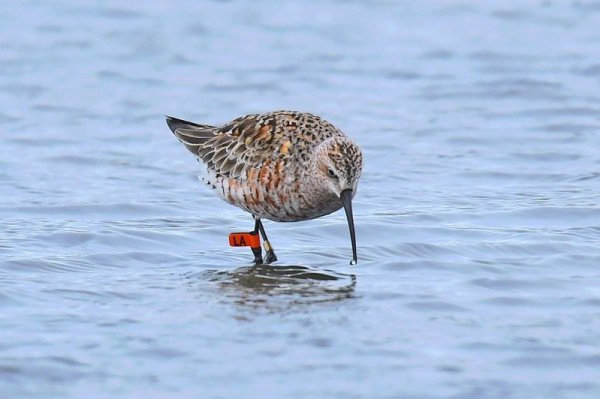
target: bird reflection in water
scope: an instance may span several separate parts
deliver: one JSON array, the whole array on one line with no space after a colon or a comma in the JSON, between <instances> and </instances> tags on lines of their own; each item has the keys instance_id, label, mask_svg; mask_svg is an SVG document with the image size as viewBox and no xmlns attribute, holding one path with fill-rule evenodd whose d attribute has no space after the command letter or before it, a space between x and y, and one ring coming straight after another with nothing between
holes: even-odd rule
<instances>
[{"instance_id":1,"label":"bird reflection in water","mask_svg":"<svg viewBox=\"0 0 600 399\"><path fill-rule=\"evenodd\" d=\"M318 268L296 265L281 265L275 266L262 264L253 266L242 267L232 270L210 270L196 274L195 276L216 284L228 299L233 299L236 304L246 307L275 310L283 306L340 301L353 298L356 284L356 276L352 274L345 274Z\"/></svg>"}]
</instances>

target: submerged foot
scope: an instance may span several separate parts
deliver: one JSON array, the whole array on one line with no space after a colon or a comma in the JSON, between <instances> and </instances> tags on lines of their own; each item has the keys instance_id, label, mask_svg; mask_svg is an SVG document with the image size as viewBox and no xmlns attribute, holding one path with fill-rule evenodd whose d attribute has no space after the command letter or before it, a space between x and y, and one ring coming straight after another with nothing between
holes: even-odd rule
<instances>
[{"instance_id":1,"label":"submerged foot","mask_svg":"<svg viewBox=\"0 0 600 399\"><path fill-rule=\"evenodd\" d=\"M269 264L278 260L277 257L272 249L266 251L266 255L264 260L265 264Z\"/></svg>"},{"instance_id":2,"label":"submerged foot","mask_svg":"<svg viewBox=\"0 0 600 399\"><path fill-rule=\"evenodd\" d=\"M254 259L254 263L257 265L263 264L262 251L261 247L257 247L259 248L251 248L255 258Z\"/></svg>"}]
</instances>

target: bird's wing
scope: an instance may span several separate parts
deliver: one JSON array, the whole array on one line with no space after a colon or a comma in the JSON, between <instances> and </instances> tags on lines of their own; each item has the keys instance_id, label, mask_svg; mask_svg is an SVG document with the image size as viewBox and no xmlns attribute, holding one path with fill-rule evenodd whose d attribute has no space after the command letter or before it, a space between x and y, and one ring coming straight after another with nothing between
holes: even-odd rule
<instances>
[{"instance_id":1,"label":"bird's wing","mask_svg":"<svg viewBox=\"0 0 600 399\"><path fill-rule=\"evenodd\" d=\"M215 127L193 123L170 117L167 117L167 122L170 128L179 140L200 160L204 163L209 171L223 176L242 180L246 178L246 173L249 168L258 168L266 161L285 155L285 146L277 145L280 129L277 125L277 118L264 118L257 114L251 114L236 119L222 127Z\"/></svg>"},{"instance_id":2,"label":"bird's wing","mask_svg":"<svg viewBox=\"0 0 600 399\"><path fill-rule=\"evenodd\" d=\"M344 134L328 122L312 114L292 111L276 111L269 113L247 115L236 119L221 127L198 124L174 118L167 117L167 123L179 140L206 165L208 172L227 177L242 180L246 179L249 170L259 168L267 162L274 161L281 165L287 163L289 158L297 158L306 161L315 147L328 138Z\"/></svg>"}]
</instances>

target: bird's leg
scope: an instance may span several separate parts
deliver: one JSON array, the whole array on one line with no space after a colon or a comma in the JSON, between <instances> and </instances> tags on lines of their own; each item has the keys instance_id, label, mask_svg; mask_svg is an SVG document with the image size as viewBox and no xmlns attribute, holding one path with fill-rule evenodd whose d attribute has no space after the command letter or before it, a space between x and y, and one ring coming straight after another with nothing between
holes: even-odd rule
<instances>
[{"instance_id":1,"label":"bird's leg","mask_svg":"<svg viewBox=\"0 0 600 399\"><path fill-rule=\"evenodd\" d=\"M251 249L255 257L254 262L257 265L263 264L262 251L262 247L261 249L260 244L257 248L251 247ZM259 228L261 227L261 223L259 218L255 217L255 226L253 232L251 233L255 235L259 234Z\"/></svg>"},{"instance_id":2,"label":"bird's leg","mask_svg":"<svg viewBox=\"0 0 600 399\"><path fill-rule=\"evenodd\" d=\"M276 256L272 247L268 239L263 225L260 219L258 217L257 219L258 227L262 236L264 240L264 245L266 252L265 260L265 264L269 264L273 262L277 261L277 256Z\"/></svg>"}]
</instances>

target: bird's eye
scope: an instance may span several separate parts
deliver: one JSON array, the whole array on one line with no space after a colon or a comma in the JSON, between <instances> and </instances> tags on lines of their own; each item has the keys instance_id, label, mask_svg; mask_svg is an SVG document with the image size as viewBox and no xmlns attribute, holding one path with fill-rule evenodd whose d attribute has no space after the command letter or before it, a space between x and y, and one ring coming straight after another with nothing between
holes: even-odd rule
<instances>
[{"instance_id":1,"label":"bird's eye","mask_svg":"<svg viewBox=\"0 0 600 399\"><path fill-rule=\"evenodd\" d=\"M336 174L332 169L328 169L328 173L329 177L333 178L337 178L337 176Z\"/></svg>"}]
</instances>

